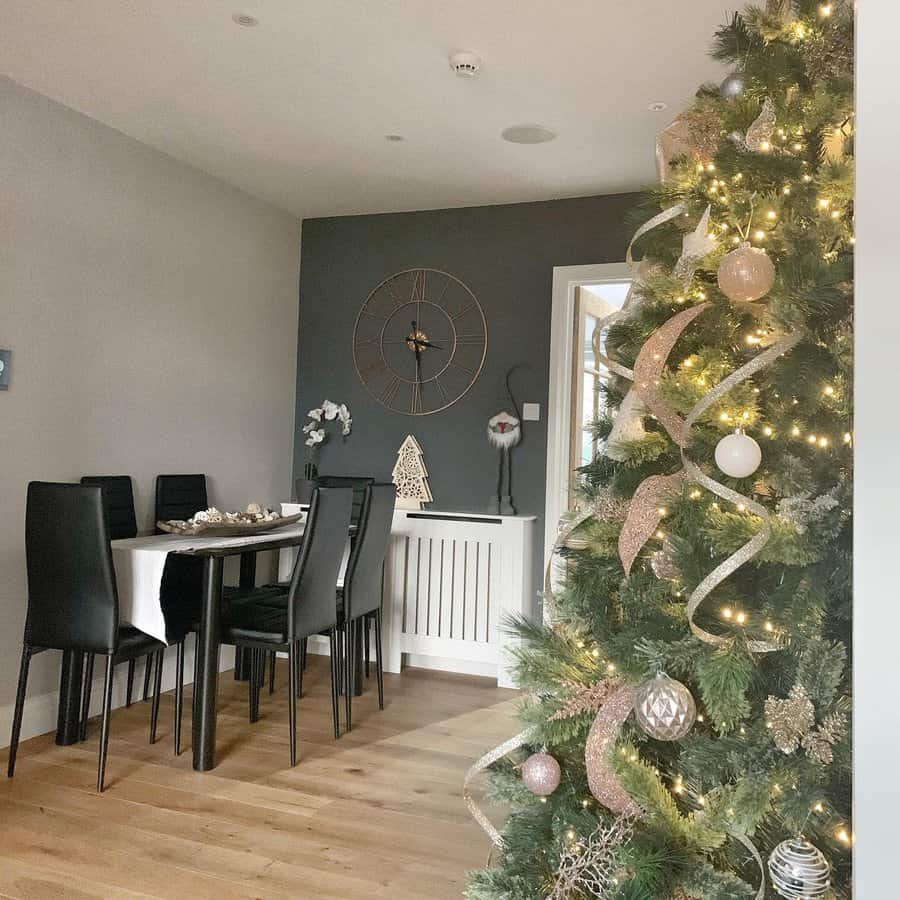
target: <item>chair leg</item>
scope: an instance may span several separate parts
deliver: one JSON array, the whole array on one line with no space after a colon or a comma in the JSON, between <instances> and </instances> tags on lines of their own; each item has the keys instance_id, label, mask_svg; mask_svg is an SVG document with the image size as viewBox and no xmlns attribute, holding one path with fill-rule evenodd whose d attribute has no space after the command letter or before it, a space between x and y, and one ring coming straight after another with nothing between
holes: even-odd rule
<instances>
[{"instance_id":1,"label":"chair leg","mask_svg":"<svg viewBox=\"0 0 900 900\"><path fill-rule=\"evenodd\" d=\"M161 689L162 675L164 654L164 650L158 650L155 655L154 688L154 694L152 700L150 735L150 744L156 743Z\"/></svg>"},{"instance_id":2,"label":"chair leg","mask_svg":"<svg viewBox=\"0 0 900 900\"><path fill-rule=\"evenodd\" d=\"M354 632L354 654L353 658L354 692L355 696L361 696L363 692L363 634L366 621L364 616L356 620Z\"/></svg>"},{"instance_id":3,"label":"chair leg","mask_svg":"<svg viewBox=\"0 0 900 900\"><path fill-rule=\"evenodd\" d=\"M20 735L29 669L32 652L28 647L23 646L12 727L7 774L9 778L13 777L15 769L17 751Z\"/></svg>"},{"instance_id":4,"label":"chair leg","mask_svg":"<svg viewBox=\"0 0 900 900\"><path fill-rule=\"evenodd\" d=\"M90 711L94 665L94 654L88 652L86 663L84 681L83 687L82 710L79 739L82 742L86 740L88 722Z\"/></svg>"},{"instance_id":5,"label":"chair leg","mask_svg":"<svg viewBox=\"0 0 900 900\"><path fill-rule=\"evenodd\" d=\"M305 670L307 667L308 639L309 638L303 638L301 642L301 670Z\"/></svg>"},{"instance_id":6,"label":"chair leg","mask_svg":"<svg viewBox=\"0 0 900 900\"><path fill-rule=\"evenodd\" d=\"M337 646L337 638L336 629L332 628L329 632L330 650L331 678L332 708L335 739L339 739L340 735L339 706L339 685L340 673Z\"/></svg>"},{"instance_id":7,"label":"chair leg","mask_svg":"<svg viewBox=\"0 0 900 900\"><path fill-rule=\"evenodd\" d=\"M297 694L297 698L302 698L303 694L303 664L302 641L297 641Z\"/></svg>"},{"instance_id":8,"label":"chair leg","mask_svg":"<svg viewBox=\"0 0 900 900\"><path fill-rule=\"evenodd\" d=\"M277 656L277 652L273 651L269 655L270 668L269 673L269 683L268 690L270 695L274 693L275 687L275 672Z\"/></svg>"},{"instance_id":9,"label":"chair leg","mask_svg":"<svg viewBox=\"0 0 900 900\"><path fill-rule=\"evenodd\" d=\"M97 787L98 793L102 793L104 789L109 737L110 715L112 698L113 680L113 658L110 654L106 659L106 664L101 729L98 769L98 776Z\"/></svg>"},{"instance_id":10,"label":"chair leg","mask_svg":"<svg viewBox=\"0 0 900 900\"><path fill-rule=\"evenodd\" d=\"M153 653L148 653L145 657L144 684L143 685L143 701L148 700L151 678L151 669L153 658Z\"/></svg>"},{"instance_id":11,"label":"chair leg","mask_svg":"<svg viewBox=\"0 0 900 900\"><path fill-rule=\"evenodd\" d=\"M346 727L347 731L351 730L352 724L352 701L353 687L354 645L353 635L354 631L354 621L346 620L344 631L344 652L343 656L344 672L345 705Z\"/></svg>"},{"instance_id":12,"label":"chair leg","mask_svg":"<svg viewBox=\"0 0 900 900\"><path fill-rule=\"evenodd\" d=\"M251 654L251 663L250 676L248 680L250 695L250 708L249 719L252 724L259 720L260 679L260 668L263 657L263 650L257 648L253 648L249 651Z\"/></svg>"},{"instance_id":13,"label":"chair leg","mask_svg":"<svg viewBox=\"0 0 900 900\"><path fill-rule=\"evenodd\" d=\"M376 671L379 709L384 710L383 670L382 624L382 613L380 608L375 613L375 638L376 660Z\"/></svg>"},{"instance_id":14,"label":"chair leg","mask_svg":"<svg viewBox=\"0 0 900 900\"><path fill-rule=\"evenodd\" d=\"M290 740L290 763L293 768L297 763L297 706L299 659L297 643L292 641L289 645L289 687L288 696Z\"/></svg>"},{"instance_id":15,"label":"chair leg","mask_svg":"<svg viewBox=\"0 0 900 900\"><path fill-rule=\"evenodd\" d=\"M177 647L176 670L175 701L174 744L174 751L176 756L181 754L181 738L183 711L184 689L185 640L181 639Z\"/></svg>"},{"instance_id":16,"label":"chair leg","mask_svg":"<svg viewBox=\"0 0 900 900\"><path fill-rule=\"evenodd\" d=\"M368 615L363 618L364 644L365 672L366 680L370 677L371 643L371 623L370 616Z\"/></svg>"},{"instance_id":17,"label":"chair leg","mask_svg":"<svg viewBox=\"0 0 900 900\"><path fill-rule=\"evenodd\" d=\"M129 659L127 667L127 676L126 699L126 709L132 705L134 680L136 663L136 659Z\"/></svg>"}]
</instances>

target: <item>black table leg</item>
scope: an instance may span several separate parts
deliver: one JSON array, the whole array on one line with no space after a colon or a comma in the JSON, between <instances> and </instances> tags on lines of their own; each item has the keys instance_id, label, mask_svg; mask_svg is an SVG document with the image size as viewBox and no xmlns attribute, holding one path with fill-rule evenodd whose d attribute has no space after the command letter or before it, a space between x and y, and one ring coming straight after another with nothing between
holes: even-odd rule
<instances>
[{"instance_id":1,"label":"black table leg","mask_svg":"<svg viewBox=\"0 0 900 900\"><path fill-rule=\"evenodd\" d=\"M205 557L204 564L202 611L196 649L199 661L197 671L198 677L194 691L192 732L193 740L193 769L200 771L212 770L215 765L216 721L216 702L219 662L219 650L220 608L223 578L223 557Z\"/></svg>"},{"instance_id":2,"label":"black table leg","mask_svg":"<svg viewBox=\"0 0 900 900\"><path fill-rule=\"evenodd\" d=\"M255 588L257 555L255 552L247 552L240 555L240 578L239 583L241 588ZM235 653L234 676L235 680L245 681L249 679L251 670L249 654L245 652L243 647L235 647Z\"/></svg>"},{"instance_id":3,"label":"black table leg","mask_svg":"<svg viewBox=\"0 0 900 900\"><path fill-rule=\"evenodd\" d=\"M80 737L80 724L84 655L81 651L63 651L60 681L56 743L60 745L70 745L78 742Z\"/></svg>"}]
</instances>

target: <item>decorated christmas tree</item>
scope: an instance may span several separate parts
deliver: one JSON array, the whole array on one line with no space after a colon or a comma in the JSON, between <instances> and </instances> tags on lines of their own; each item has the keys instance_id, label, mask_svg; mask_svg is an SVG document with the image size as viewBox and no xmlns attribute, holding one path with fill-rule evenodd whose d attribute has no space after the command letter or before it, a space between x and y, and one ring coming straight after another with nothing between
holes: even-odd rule
<instances>
[{"instance_id":1,"label":"decorated christmas tree","mask_svg":"<svg viewBox=\"0 0 900 900\"><path fill-rule=\"evenodd\" d=\"M851 592L853 129L853 5L796 0L747 9L718 30L713 55L732 69L722 85L707 86L659 139L662 182L635 217L635 283L623 309L601 323L600 351L611 374L604 388L607 413L596 425L604 450L581 471L579 507L562 526L555 559L559 577L545 591L546 624L519 622L518 680L525 691L523 732L475 764L471 777L489 767L488 798L512 807L501 833L495 830L466 790L471 809L496 844L493 867L471 875L469 900L794 898L851 896L850 641Z\"/></svg>"}]
</instances>

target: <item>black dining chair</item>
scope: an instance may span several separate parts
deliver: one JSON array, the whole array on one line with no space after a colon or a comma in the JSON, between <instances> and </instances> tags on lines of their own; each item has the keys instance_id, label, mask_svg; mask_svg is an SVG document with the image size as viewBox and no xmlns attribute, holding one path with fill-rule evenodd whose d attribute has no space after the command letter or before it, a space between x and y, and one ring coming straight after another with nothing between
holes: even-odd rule
<instances>
[{"instance_id":1,"label":"black dining chair","mask_svg":"<svg viewBox=\"0 0 900 900\"><path fill-rule=\"evenodd\" d=\"M365 476L320 475L317 480L318 485L324 487L350 487L353 491L353 507L351 523L358 531L366 489L375 482L375 477ZM367 616L363 627L364 635L365 674L368 679L370 675L370 669L371 651L370 642L371 624L374 617ZM351 551L355 538L355 532L351 537Z\"/></svg>"},{"instance_id":2,"label":"black dining chair","mask_svg":"<svg viewBox=\"0 0 900 900\"><path fill-rule=\"evenodd\" d=\"M102 488L104 508L111 540L128 539L136 537L138 532L136 519L134 498L131 477L126 475L112 476L97 476L89 475L81 477L80 484L98 486ZM133 658L128 661L126 695L126 706L130 707L132 703L136 660ZM147 701L151 674L152 654L145 657L145 674L143 700Z\"/></svg>"},{"instance_id":3,"label":"black dining chair","mask_svg":"<svg viewBox=\"0 0 900 900\"><path fill-rule=\"evenodd\" d=\"M339 681L341 676L337 645L338 620L335 599L335 589L350 524L352 493L348 488L315 488L312 494L304 535L293 570L288 592L288 601L285 609L260 606L253 603L234 605L230 610L222 629L221 642L235 645L251 655L251 676L249 680L250 722L258 721L262 667L267 653L286 652L289 660L289 688L288 692L291 766L297 765L297 698L300 674L300 642L311 635L328 633L331 644L331 682L334 732L336 738L340 736L339 709Z\"/></svg>"},{"instance_id":4,"label":"black dining chair","mask_svg":"<svg viewBox=\"0 0 900 900\"><path fill-rule=\"evenodd\" d=\"M352 675L358 656L358 647L363 638L362 629L368 630L369 619L375 620L376 672L379 708L384 709L382 623L383 566L389 548L397 488L391 483L373 483L366 488L360 514L358 530L353 543L342 587L337 590L338 621L344 633L346 651L344 655L346 694L346 728L351 729L352 701L354 679Z\"/></svg>"},{"instance_id":5,"label":"black dining chair","mask_svg":"<svg viewBox=\"0 0 900 900\"><path fill-rule=\"evenodd\" d=\"M28 487L26 511L26 553L28 580L28 604L8 763L8 777L14 775L31 656L49 649L70 650L106 657L97 787L100 793L104 789L114 664L144 655L161 653L165 645L135 629L119 623L118 597L106 515L101 486L32 482Z\"/></svg>"}]
</instances>

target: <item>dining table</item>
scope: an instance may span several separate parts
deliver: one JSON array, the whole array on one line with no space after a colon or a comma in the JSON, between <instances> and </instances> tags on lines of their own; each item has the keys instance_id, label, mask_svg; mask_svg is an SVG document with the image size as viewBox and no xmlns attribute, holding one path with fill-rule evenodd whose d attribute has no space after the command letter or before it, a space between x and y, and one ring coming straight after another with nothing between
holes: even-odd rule
<instances>
[{"instance_id":1,"label":"dining table","mask_svg":"<svg viewBox=\"0 0 900 900\"><path fill-rule=\"evenodd\" d=\"M113 541L111 545L117 578L121 620L167 643L166 623L160 593L165 563L170 553L203 560L203 574L196 650L197 658L197 680L194 686L192 726L193 768L200 772L215 768L217 691L219 672L220 637L224 563L228 557L240 556L242 560L240 581L241 587L253 587L255 579L255 554L265 551L277 551L302 544L305 525L300 522L250 536L230 537L213 537L160 534ZM84 654L78 651L65 651L61 672L56 743L74 745L78 740Z\"/></svg>"}]
</instances>

